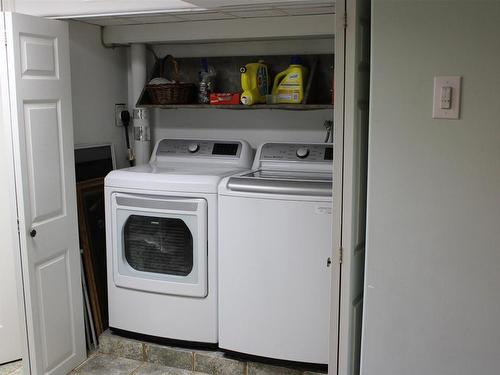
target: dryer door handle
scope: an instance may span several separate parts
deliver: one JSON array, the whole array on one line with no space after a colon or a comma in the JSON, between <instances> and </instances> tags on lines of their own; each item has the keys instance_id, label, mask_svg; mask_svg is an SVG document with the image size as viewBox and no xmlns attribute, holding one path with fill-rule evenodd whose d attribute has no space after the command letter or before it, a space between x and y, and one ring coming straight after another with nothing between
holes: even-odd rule
<instances>
[{"instance_id":1,"label":"dryer door handle","mask_svg":"<svg viewBox=\"0 0 500 375\"><path fill-rule=\"evenodd\" d=\"M232 191L267 194L299 195L302 196L332 196L332 182L320 181L305 181L283 180L263 179L239 177L231 177L228 181L227 188Z\"/></svg>"}]
</instances>

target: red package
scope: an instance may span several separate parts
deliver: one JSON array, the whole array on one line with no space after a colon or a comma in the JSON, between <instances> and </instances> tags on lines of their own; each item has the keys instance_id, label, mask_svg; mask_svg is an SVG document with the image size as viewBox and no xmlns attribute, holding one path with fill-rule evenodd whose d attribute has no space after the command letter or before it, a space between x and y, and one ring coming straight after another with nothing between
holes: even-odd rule
<instances>
[{"instance_id":1,"label":"red package","mask_svg":"<svg viewBox=\"0 0 500 375\"><path fill-rule=\"evenodd\" d=\"M210 96L210 104L215 105L236 105L240 104L240 93L211 93Z\"/></svg>"}]
</instances>

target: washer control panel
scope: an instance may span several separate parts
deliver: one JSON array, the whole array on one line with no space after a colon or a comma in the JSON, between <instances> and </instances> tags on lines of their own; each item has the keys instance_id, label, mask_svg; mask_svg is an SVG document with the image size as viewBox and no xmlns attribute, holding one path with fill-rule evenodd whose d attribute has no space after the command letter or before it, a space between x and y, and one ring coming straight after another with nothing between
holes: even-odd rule
<instances>
[{"instance_id":1,"label":"washer control panel","mask_svg":"<svg viewBox=\"0 0 500 375\"><path fill-rule=\"evenodd\" d=\"M263 145L260 156L260 160L287 161L321 162L331 162L333 159L333 146L330 144L304 144L282 143L268 143Z\"/></svg>"},{"instance_id":2,"label":"washer control panel","mask_svg":"<svg viewBox=\"0 0 500 375\"><path fill-rule=\"evenodd\" d=\"M156 152L157 156L163 155L164 156L183 156L218 157L238 158L240 155L242 146L240 142L224 141L200 140L165 139L159 142Z\"/></svg>"}]
</instances>

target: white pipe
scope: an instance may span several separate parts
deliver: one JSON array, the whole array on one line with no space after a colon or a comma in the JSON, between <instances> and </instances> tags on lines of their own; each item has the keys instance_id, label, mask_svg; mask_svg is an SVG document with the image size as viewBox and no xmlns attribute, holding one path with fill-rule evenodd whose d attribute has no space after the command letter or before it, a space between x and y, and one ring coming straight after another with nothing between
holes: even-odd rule
<instances>
[{"instance_id":1,"label":"white pipe","mask_svg":"<svg viewBox=\"0 0 500 375\"><path fill-rule=\"evenodd\" d=\"M132 98L135 104L139 98L142 91L144 87L146 80L147 69L146 60L146 44L132 44L130 51L131 76L132 82Z\"/></svg>"},{"instance_id":2,"label":"white pipe","mask_svg":"<svg viewBox=\"0 0 500 375\"><path fill-rule=\"evenodd\" d=\"M149 110L145 108L135 108L133 113L134 133L134 154L136 162L134 164L139 165L147 164L150 159L150 142Z\"/></svg>"},{"instance_id":3,"label":"white pipe","mask_svg":"<svg viewBox=\"0 0 500 375\"><path fill-rule=\"evenodd\" d=\"M136 165L148 164L150 156L150 139L149 114L147 109L136 109L135 105L139 99L146 83L147 75L146 44L132 44L130 51L130 63L132 86L131 84L132 94L132 103L134 104L133 115L134 136L133 134L135 161Z\"/></svg>"}]
</instances>

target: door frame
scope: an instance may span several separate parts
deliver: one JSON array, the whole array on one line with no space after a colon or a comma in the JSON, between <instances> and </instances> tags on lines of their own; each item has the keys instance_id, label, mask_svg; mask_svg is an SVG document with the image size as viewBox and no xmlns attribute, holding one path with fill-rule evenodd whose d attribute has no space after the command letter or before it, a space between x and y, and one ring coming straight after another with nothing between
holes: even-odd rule
<instances>
[{"instance_id":1,"label":"door frame","mask_svg":"<svg viewBox=\"0 0 500 375\"><path fill-rule=\"evenodd\" d=\"M26 307L23 278L19 231L19 227L15 173L14 153L13 148L11 105L10 98L10 83L8 71L8 66L6 36L6 27L5 12L0 12L0 65L4 67L0 69L0 80L6 84L0 86L0 98L2 101L2 113L0 119L0 123L6 136L1 142L6 151L6 155L12 155L11 159L5 161L4 165L10 178L7 181L11 203L10 216L15 229L11 232L14 257L15 276L17 287L17 297L20 328L21 342L22 346L21 351L24 373L30 373L31 364L29 354L29 341L27 329L27 322ZM2 10L5 4L2 0Z\"/></svg>"},{"instance_id":2,"label":"door frame","mask_svg":"<svg viewBox=\"0 0 500 375\"><path fill-rule=\"evenodd\" d=\"M13 12L15 8L15 0L0 0L1 5L0 10L5 12L6 11L11 11Z\"/></svg>"},{"instance_id":3,"label":"door frame","mask_svg":"<svg viewBox=\"0 0 500 375\"><path fill-rule=\"evenodd\" d=\"M365 164L366 148L364 143L367 129L360 129L368 124L368 118L361 117L361 112L366 113L368 103L364 97L368 94L366 76L369 72L369 50L360 48L368 42L365 31L369 31L371 0L344 0L336 2L336 12L335 59L336 83L334 143L334 199L340 207L335 207L335 212L340 213L339 222L333 229L337 253L341 254L340 273L341 271L340 294L337 307L332 303L332 322L335 318L334 313L338 308L336 332L331 328L331 343L338 339L338 353L331 353L329 375L357 375L359 371L359 362L356 356L360 350L361 316L363 305L363 286L365 238L364 224L366 220L366 180L367 168Z\"/></svg>"},{"instance_id":4,"label":"door frame","mask_svg":"<svg viewBox=\"0 0 500 375\"><path fill-rule=\"evenodd\" d=\"M333 245L330 312L330 330L328 375L335 375L339 374L340 332L340 300L342 284L342 226L343 190L344 186L343 179L344 147L344 123L345 103L344 98L345 76L345 29L344 24L345 0L336 2L335 18L334 63L334 116L333 139L333 189L332 193L333 209L332 245Z\"/></svg>"}]
</instances>

